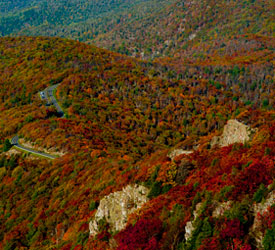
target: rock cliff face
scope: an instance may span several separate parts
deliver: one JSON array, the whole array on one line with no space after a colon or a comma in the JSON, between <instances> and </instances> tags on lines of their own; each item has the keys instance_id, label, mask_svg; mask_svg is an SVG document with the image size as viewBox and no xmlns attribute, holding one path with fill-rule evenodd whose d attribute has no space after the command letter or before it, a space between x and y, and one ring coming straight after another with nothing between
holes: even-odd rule
<instances>
[{"instance_id":1,"label":"rock cliff face","mask_svg":"<svg viewBox=\"0 0 275 250\"><path fill-rule=\"evenodd\" d=\"M262 225L261 216L268 211L268 208L272 206L275 202L275 191L272 191L267 197L265 201L261 203L254 204L253 207L253 212L255 217L253 225L251 229L251 233L255 239L257 246L259 249L263 249L263 245L262 243L264 235L261 229Z\"/></svg>"},{"instance_id":2,"label":"rock cliff face","mask_svg":"<svg viewBox=\"0 0 275 250\"><path fill-rule=\"evenodd\" d=\"M200 213L200 209L202 205L202 203L198 203L195 208L194 212L193 213L194 218L192 221L188 221L186 224L185 229L185 239L186 241L191 238L192 235L194 230L195 230L195 226L194 225L197 218L199 217ZM223 215L225 211L230 209L231 207L232 201L226 201L228 202L220 203L217 202L213 204L212 203L214 211L213 209L212 215L214 218L218 218L219 216L223 216Z\"/></svg>"},{"instance_id":3,"label":"rock cliff face","mask_svg":"<svg viewBox=\"0 0 275 250\"><path fill-rule=\"evenodd\" d=\"M98 233L99 229L99 221L103 219L109 224L111 231L119 231L125 228L128 219L128 215L132 213L139 208L148 201L147 196L150 190L145 187L136 185L128 185L121 191L116 192L109 194L111 195L106 196L101 200L94 219L89 223L90 235L94 236Z\"/></svg>"},{"instance_id":4,"label":"rock cliff face","mask_svg":"<svg viewBox=\"0 0 275 250\"><path fill-rule=\"evenodd\" d=\"M189 221L186 223L185 230L185 236L186 242L190 237L191 239L192 234L195 229L194 224L195 221L199 215L199 211L201 207L202 203L198 203L196 206L196 208L194 212L193 213L194 219L193 221Z\"/></svg>"},{"instance_id":5,"label":"rock cliff face","mask_svg":"<svg viewBox=\"0 0 275 250\"><path fill-rule=\"evenodd\" d=\"M268 212L268 208L270 208L275 202L275 190L271 191L263 202L251 204L250 208L253 215L254 219L253 223L249 230L250 231L250 235L255 239L257 246L258 249L264 249L263 246L263 239L264 235L262 231L262 215ZM217 202L212 204L213 208L212 215L215 218L219 218L217 217L223 216L225 211L230 210L233 204L233 201L228 201L221 203ZM199 211L202 205L202 203L198 203L194 212L193 213L194 218L192 221L188 221L186 224L185 229L185 237L186 241L190 239L195 229L194 225L196 219L199 215Z\"/></svg>"},{"instance_id":6,"label":"rock cliff face","mask_svg":"<svg viewBox=\"0 0 275 250\"><path fill-rule=\"evenodd\" d=\"M181 149L175 149L169 153L168 154L167 156L173 161L177 156L184 154L187 154L185 155L193 153L193 151L189 151Z\"/></svg>"},{"instance_id":7,"label":"rock cliff face","mask_svg":"<svg viewBox=\"0 0 275 250\"><path fill-rule=\"evenodd\" d=\"M245 143L245 142L250 140L252 136L255 131L248 126L239 122L236 120L228 120L227 124L225 125L223 133L221 136L214 136L211 142L211 146L217 145L221 147L227 146L231 144L238 143Z\"/></svg>"}]
</instances>

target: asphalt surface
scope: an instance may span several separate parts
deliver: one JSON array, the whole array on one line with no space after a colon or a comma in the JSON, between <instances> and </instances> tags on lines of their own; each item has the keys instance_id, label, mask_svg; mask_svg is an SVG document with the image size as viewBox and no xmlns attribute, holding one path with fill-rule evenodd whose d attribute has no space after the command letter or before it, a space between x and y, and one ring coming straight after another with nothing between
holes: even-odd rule
<instances>
[{"instance_id":1,"label":"asphalt surface","mask_svg":"<svg viewBox=\"0 0 275 250\"><path fill-rule=\"evenodd\" d=\"M44 157L51 159L55 159L57 158L56 156L52 156L52 155L37 151L33 150L34 149L27 148L19 144L18 139L19 141L19 139L18 135L17 135L13 137L11 141L11 144L16 147L23 150L28 152L31 153Z\"/></svg>"},{"instance_id":2,"label":"asphalt surface","mask_svg":"<svg viewBox=\"0 0 275 250\"><path fill-rule=\"evenodd\" d=\"M42 100L46 99L48 105L54 105L57 111L60 116L60 117L64 117L64 113L62 109L55 98L53 94L53 91L57 88L59 84L58 84L48 87L44 90L40 92L40 96Z\"/></svg>"}]
</instances>

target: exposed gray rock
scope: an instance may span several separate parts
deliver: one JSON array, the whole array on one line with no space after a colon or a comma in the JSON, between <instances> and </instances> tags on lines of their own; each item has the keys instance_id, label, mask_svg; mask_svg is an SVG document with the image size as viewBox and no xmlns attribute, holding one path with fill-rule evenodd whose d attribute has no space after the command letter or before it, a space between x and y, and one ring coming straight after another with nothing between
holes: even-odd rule
<instances>
[{"instance_id":1,"label":"exposed gray rock","mask_svg":"<svg viewBox=\"0 0 275 250\"><path fill-rule=\"evenodd\" d=\"M212 214L213 217L216 218L222 216L223 216L225 211L230 210L232 203L232 201L226 201L228 202L218 203L217 203L215 208Z\"/></svg>"},{"instance_id":2,"label":"exposed gray rock","mask_svg":"<svg viewBox=\"0 0 275 250\"><path fill-rule=\"evenodd\" d=\"M195 220L196 220L199 215L199 211L201 207L202 203L198 203L196 206L196 208L194 212L193 213L194 219L193 221L189 221L186 223L185 230L185 238L186 242L189 238L191 238L193 232L195 228L194 225Z\"/></svg>"},{"instance_id":3,"label":"exposed gray rock","mask_svg":"<svg viewBox=\"0 0 275 250\"><path fill-rule=\"evenodd\" d=\"M193 153L193 151L189 151L181 149L176 149L172 150L170 153L169 152L167 156L173 161L177 156L184 154L188 155L189 154Z\"/></svg>"},{"instance_id":4,"label":"exposed gray rock","mask_svg":"<svg viewBox=\"0 0 275 250\"><path fill-rule=\"evenodd\" d=\"M185 229L185 239L186 241L191 238L192 234L195 229L194 225L195 221L198 217L200 214L200 209L203 203L198 203L196 206L195 210L193 213L194 218L192 221L188 221L186 224ZM216 218L223 215L225 211L230 209L231 207L232 201L228 201L221 203L217 202L213 204L212 204L214 209L212 215L212 216Z\"/></svg>"},{"instance_id":5,"label":"exposed gray rock","mask_svg":"<svg viewBox=\"0 0 275 250\"><path fill-rule=\"evenodd\" d=\"M128 185L121 191L116 192L109 194L111 195L106 196L101 200L94 219L90 221L89 225L90 235L94 236L98 233L99 229L99 221L105 218L106 222L109 224L111 231L120 231L125 228L128 219L128 215L139 209L142 205L148 201L147 196L150 190L145 187L136 185Z\"/></svg>"},{"instance_id":6,"label":"exposed gray rock","mask_svg":"<svg viewBox=\"0 0 275 250\"><path fill-rule=\"evenodd\" d=\"M212 138L211 142L211 146L212 148L215 144L221 147L227 146L231 144L238 143L244 143L250 140L252 136L255 131L248 126L239 122L236 120L228 120L228 121L224 128L223 133L221 136L216 136Z\"/></svg>"},{"instance_id":7,"label":"exposed gray rock","mask_svg":"<svg viewBox=\"0 0 275 250\"><path fill-rule=\"evenodd\" d=\"M254 220L253 224L250 228L250 236L255 239L255 241L257 245L257 249L264 249L262 244L264 235L263 236L262 228L262 224L261 217L264 213L268 212L268 208L272 206L275 202L275 189L268 194L268 195L265 200L261 203L251 204L251 211L253 212ZM221 203L217 202L215 202L211 205L213 206L212 215L215 218L217 218L224 215L225 211L227 211L231 209L233 203L232 201L228 201L226 202ZM193 211L194 218L192 221L188 221L186 224L185 229L185 237L186 241L191 238L193 231L195 230L194 223L196 219L199 215L199 213L202 203L198 203L194 212Z\"/></svg>"},{"instance_id":8,"label":"exposed gray rock","mask_svg":"<svg viewBox=\"0 0 275 250\"><path fill-rule=\"evenodd\" d=\"M267 209L275 203L275 191L271 191L265 200L264 202L260 203L253 204L253 211L255 218L250 232L257 244L258 249L263 249L263 245L262 243L264 235L261 229L261 217L258 215L262 215L269 210Z\"/></svg>"},{"instance_id":9,"label":"exposed gray rock","mask_svg":"<svg viewBox=\"0 0 275 250\"><path fill-rule=\"evenodd\" d=\"M185 229L185 238L186 242L189 238L191 238L193 232L195 228L194 229L193 223L192 221L188 221L186 224Z\"/></svg>"}]
</instances>

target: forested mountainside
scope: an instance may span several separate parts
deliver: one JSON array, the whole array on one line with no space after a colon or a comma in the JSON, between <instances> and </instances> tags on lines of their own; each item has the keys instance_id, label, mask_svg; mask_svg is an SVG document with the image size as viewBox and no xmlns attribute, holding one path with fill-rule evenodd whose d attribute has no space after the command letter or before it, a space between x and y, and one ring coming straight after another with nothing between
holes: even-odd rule
<instances>
[{"instance_id":1,"label":"forested mountainside","mask_svg":"<svg viewBox=\"0 0 275 250\"><path fill-rule=\"evenodd\" d=\"M251 34L263 35L268 37L274 34L274 13L273 0L262 0L256 1L252 0L230 1L199 0L187 1L172 0L168 1L157 0L113 1L55 1L45 0L41 1L30 0L28 1L0 1L0 36L10 35L53 36L64 37L86 42L128 55L149 59L166 56L171 57L187 57L203 58L211 55L209 51L214 51L219 55L227 54L228 50L232 51L236 47L247 47L246 42L242 40L236 43L240 35Z\"/></svg>"},{"instance_id":2,"label":"forested mountainside","mask_svg":"<svg viewBox=\"0 0 275 250\"><path fill-rule=\"evenodd\" d=\"M159 11L163 7L168 5L175 0L117 0L110 1L106 0L74 0L64 1L42 0L25 0L21 1L0 1L0 36L12 35L51 36L56 36L70 38L82 41L88 41L115 28L121 22L129 22L141 20L143 17Z\"/></svg>"},{"instance_id":3,"label":"forested mountainside","mask_svg":"<svg viewBox=\"0 0 275 250\"><path fill-rule=\"evenodd\" d=\"M274 53L269 46L270 40L262 36L253 37L253 43L264 46L260 60L250 60L246 63L240 63L238 54L206 64L200 61L185 63L179 72L172 69L168 63L148 62L127 57L82 43L59 38L0 38L0 111L0 136L3 152L0 157L0 248L7 249L203 249L255 249L261 247L268 250L274 248L274 185L274 127L274 90ZM119 232L111 230L107 217L99 221L98 235L89 234L89 224L94 218L101 199L115 191L119 191L131 184L137 184L149 189L148 200L143 206L128 217L127 227ZM13 150L7 151L7 140L17 134L26 142L31 142L40 147L66 153L62 157L49 161ZM223 139L218 139L228 121L233 119L247 125L249 138L245 141L234 141L230 144L222 144ZM39 91L59 83L55 96L65 111L65 117L60 118L53 107L47 106L39 97ZM129 200L127 207L136 207Z\"/></svg>"},{"instance_id":4,"label":"forested mountainside","mask_svg":"<svg viewBox=\"0 0 275 250\"><path fill-rule=\"evenodd\" d=\"M270 110L274 106L273 63L268 56L266 62L241 66L235 65L216 66L192 65L186 65L184 74L169 71L167 67L136 60L80 43L61 39L39 38L24 38L1 38L1 100L1 112L7 114L12 109L22 114L17 107L24 104L33 109L33 102L37 102L37 93L52 84L61 83L57 95L71 120L83 121L83 126L87 127L87 119L97 129L102 128L104 140L97 132L98 140L103 142L109 137L111 146L116 142L120 150L125 146L125 150L135 151L137 156L142 155L141 148L159 145L164 146L175 145L187 136L206 136L211 130L221 128L234 113L238 114L247 109L256 109L260 107ZM14 133L17 126L22 127L13 123L12 126L3 126L1 137ZM49 133L46 143L54 139L53 146L57 141ZM43 132L37 128L33 130L42 136ZM87 141L95 137L87 134ZM66 136L66 141L76 139ZM70 147L70 143L63 142L66 147ZM58 137L62 142L63 138L60 133ZM134 144L126 148L127 143ZM29 128L26 133L31 136ZM211 119L216 116L222 119ZM35 112L40 114L35 106ZM44 121L50 126L49 121Z\"/></svg>"},{"instance_id":5,"label":"forested mountainside","mask_svg":"<svg viewBox=\"0 0 275 250\"><path fill-rule=\"evenodd\" d=\"M0 249L9 250L20 249L105 250L109 249L128 250L275 250L275 96L274 69L275 62L274 5L272 0L229 0L225 1L201 0L133 0L92 1L80 0L58 1L44 0L0 1L0 234ZM47 152L53 159L29 153L15 146L21 145L37 152ZM65 112L61 116L51 103L56 100ZM54 99L45 89L52 86ZM10 145L18 139L18 145Z\"/></svg>"},{"instance_id":6,"label":"forested mountainside","mask_svg":"<svg viewBox=\"0 0 275 250\"><path fill-rule=\"evenodd\" d=\"M204 1L196 0L191 1L176 1L169 6L154 14L147 16L141 21L123 22L109 32L95 38L95 43L99 46L118 50L123 53L148 59L158 57L168 56L173 57L182 52L191 48L203 46L206 51L215 50L221 53L226 52L226 44L231 41L237 36L244 34L254 34L271 36L274 32L273 10L273 2L264 0L256 1L252 0L246 1L247 0L236 1L232 0L226 1L202 0ZM201 51L193 51L194 56L204 56Z\"/></svg>"}]
</instances>

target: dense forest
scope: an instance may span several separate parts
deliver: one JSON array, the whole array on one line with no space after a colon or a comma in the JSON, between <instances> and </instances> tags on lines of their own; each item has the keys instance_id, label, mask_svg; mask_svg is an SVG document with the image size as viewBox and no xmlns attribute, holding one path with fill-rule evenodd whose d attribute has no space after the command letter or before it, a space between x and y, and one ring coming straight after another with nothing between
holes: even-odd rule
<instances>
[{"instance_id":1,"label":"dense forest","mask_svg":"<svg viewBox=\"0 0 275 250\"><path fill-rule=\"evenodd\" d=\"M141 20L120 23L119 25L107 33L95 38L94 42L99 46L117 50L123 53L143 58L151 59L157 57L169 56L173 58L178 56L195 47L204 47L205 54L200 49L194 50L192 56L201 57L209 56L209 51L219 49L220 54L226 53L227 46L223 44L235 39L233 37L245 34L254 34L271 36L274 32L273 11L273 5L272 1L261 0L259 1L249 0L233 1L235 0L223 1L206 0L182 1L178 0L160 11L147 16Z\"/></svg>"},{"instance_id":2,"label":"dense forest","mask_svg":"<svg viewBox=\"0 0 275 250\"><path fill-rule=\"evenodd\" d=\"M272 1L234 0L215 2L211 0L177 1L138 0L132 1L52 1L46 0L0 1L0 127L0 249L8 250L21 249L103 250L108 249L129 250L225 250L273 250L275 245L275 144L274 21L272 17ZM93 235L88 225L95 219L103 200L130 185L138 185L147 189L146 202L127 217L123 230L113 230L108 217L100 219L97 234ZM58 155L56 159L50 160L19 150L10 143L16 134L21 144ZM54 106L41 97L40 91L57 84L54 95L65 113L61 118ZM233 140L229 137L242 137L247 132L246 140ZM137 206L132 200L127 205L131 209Z\"/></svg>"},{"instance_id":3,"label":"dense forest","mask_svg":"<svg viewBox=\"0 0 275 250\"><path fill-rule=\"evenodd\" d=\"M217 2L212 0L202 0L187 1L171 0L167 1L159 0L144 0L88 1L84 0L56 1L45 0L41 1L30 0L28 1L0 1L0 36L10 35L15 36L21 35L36 36L56 36L69 38L82 41L125 54L141 58L152 59L158 57L168 56L174 58L191 49L192 55L199 58L209 56L208 50L219 49L219 53L225 53L227 47L223 44L234 41L235 36L246 34L270 35L274 34L273 9L273 2L268 0L255 1L251 0L233 1L235 0ZM200 48L192 52L193 46ZM202 52L201 47L206 51Z\"/></svg>"},{"instance_id":4,"label":"dense forest","mask_svg":"<svg viewBox=\"0 0 275 250\"><path fill-rule=\"evenodd\" d=\"M115 0L113 1L85 0L55 1L49 0L27 0L23 1L0 1L0 36L12 35L53 36L72 38L81 41L88 41L115 28L121 22L130 22L133 20L141 20L143 17L159 11L163 7L174 1L172 0L136 0L132 1L128 0Z\"/></svg>"},{"instance_id":5,"label":"dense forest","mask_svg":"<svg viewBox=\"0 0 275 250\"><path fill-rule=\"evenodd\" d=\"M190 216L192 205L198 199L209 203L214 202L219 192L227 192L218 199L232 200L239 207L251 202L256 191L264 185L267 195L274 176L274 84L272 76L273 65L268 59L260 65L252 63L241 67L237 65L186 65L184 73L174 74L167 66L132 59L85 44L62 39L22 38L1 38L1 138L2 142L15 134L40 146L67 152L64 156L52 162L24 156L1 154L1 237L3 249L13 249L17 246L34 249L50 246L65 249L105 249L111 236L104 231L105 237L89 238L87 226L95 211L94 201L98 203L103 196L121 188L130 183L140 183L152 188L152 198L138 219L143 227L152 222L145 219L155 215L158 225L158 242L154 249L182 246L181 228ZM245 145L238 144L219 149L209 148L210 139L233 117L258 130L254 140ZM187 159L195 165L186 183L175 183L170 171L180 166L181 160L169 161L166 155L168 150L176 146L189 150L198 145L199 149ZM230 244L234 236L225 241L219 233L227 223L235 222L239 215L230 214L218 221L202 213L202 221L206 221L212 232L203 236L223 248L224 244ZM66 113L65 118L59 118L51 107L46 107L39 98L38 92L48 86L60 83L56 95ZM247 237L245 241L238 239L240 245L253 243L244 228L251 222L248 218L237 223ZM176 203L181 214L168 214L160 220L166 224L165 228L158 223L163 209L170 210ZM125 233L120 233L117 237L123 246L123 237L140 237L127 228ZM248 185L246 176L250 175L249 168L257 179ZM201 237L198 242L191 244L188 249L197 249L203 242ZM176 240L169 239L175 232L174 225L180 225ZM56 234L56 227L66 231L62 239ZM143 243L147 245L151 237L149 231ZM131 249L139 249L138 244ZM269 230L267 225L263 230Z\"/></svg>"}]
</instances>

